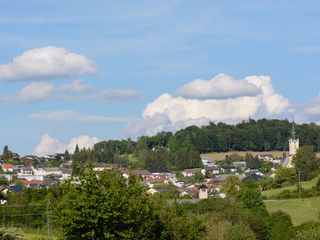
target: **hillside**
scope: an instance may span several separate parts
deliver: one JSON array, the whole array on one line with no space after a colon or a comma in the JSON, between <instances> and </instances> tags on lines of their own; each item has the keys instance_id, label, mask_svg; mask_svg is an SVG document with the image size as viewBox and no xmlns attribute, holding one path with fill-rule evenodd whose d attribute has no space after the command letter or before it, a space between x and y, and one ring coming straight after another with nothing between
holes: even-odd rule
<instances>
[{"instance_id":1,"label":"hillside","mask_svg":"<svg viewBox=\"0 0 320 240\"><path fill-rule=\"evenodd\" d=\"M293 224L296 225L310 221L317 220L319 220L320 208L320 197L315 197L317 198L296 199L276 200L266 200L264 201L269 212L273 212L279 210L280 210L287 213L291 216Z\"/></svg>"},{"instance_id":2,"label":"hillside","mask_svg":"<svg viewBox=\"0 0 320 240\"><path fill-rule=\"evenodd\" d=\"M262 191L262 195L269 198L273 196L275 196L281 193L282 191L287 190L292 191L297 189L297 186L295 185L290 186L281 188L266 190L267 191ZM315 186L319 178L319 176L318 176L309 181L305 181L301 182L301 184L302 188L306 189L310 189L314 186Z\"/></svg>"}]
</instances>

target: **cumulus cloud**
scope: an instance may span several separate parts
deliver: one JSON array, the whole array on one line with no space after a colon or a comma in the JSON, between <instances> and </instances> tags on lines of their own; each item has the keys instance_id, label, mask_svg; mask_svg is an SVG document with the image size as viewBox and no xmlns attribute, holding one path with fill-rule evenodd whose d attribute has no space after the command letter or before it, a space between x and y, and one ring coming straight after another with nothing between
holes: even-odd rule
<instances>
[{"instance_id":1,"label":"cumulus cloud","mask_svg":"<svg viewBox=\"0 0 320 240\"><path fill-rule=\"evenodd\" d=\"M177 90L178 95L186 98L197 99L219 99L232 98L244 96L255 96L261 93L261 89L260 89L255 85L245 80L240 81L236 80L231 77L224 74L220 74L210 80L197 79L183 86Z\"/></svg>"},{"instance_id":2,"label":"cumulus cloud","mask_svg":"<svg viewBox=\"0 0 320 240\"><path fill-rule=\"evenodd\" d=\"M78 144L79 148L93 148L94 144L102 140L96 137L90 137L86 135L84 135L72 138L70 140L68 143L62 143L58 140L52 137L48 134L44 134L41 139L39 143L35 148L33 152L35 155L42 156L49 154L59 153L63 153L66 149L67 150L71 153L73 153L76 145Z\"/></svg>"},{"instance_id":3,"label":"cumulus cloud","mask_svg":"<svg viewBox=\"0 0 320 240\"><path fill-rule=\"evenodd\" d=\"M50 97L54 91L54 87L52 83L50 82L33 82L28 85L15 94L14 94L10 96L4 96L0 97L0 102L7 102L11 103L22 102L33 102L42 101Z\"/></svg>"},{"instance_id":4,"label":"cumulus cloud","mask_svg":"<svg viewBox=\"0 0 320 240\"><path fill-rule=\"evenodd\" d=\"M63 92L70 93L81 93L86 92L92 89L90 87L89 85L84 83L83 81L79 80L75 80L73 81L62 85L57 89Z\"/></svg>"},{"instance_id":5,"label":"cumulus cloud","mask_svg":"<svg viewBox=\"0 0 320 240\"><path fill-rule=\"evenodd\" d=\"M48 46L48 47L32 49L27 51L13 59L9 64L0 64L0 81L32 80L45 80L59 78L73 77L90 74L94 74L98 72L95 62L82 55L67 51L66 49L52 46Z\"/></svg>"},{"instance_id":6,"label":"cumulus cloud","mask_svg":"<svg viewBox=\"0 0 320 240\"><path fill-rule=\"evenodd\" d=\"M44 134L41 139L39 144L36 147L33 152L37 155L40 156L44 156L44 155L56 153L57 150L62 148L62 144L56 139L52 137L48 134Z\"/></svg>"},{"instance_id":7,"label":"cumulus cloud","mask_svg":"<svg viewBox=\"0 0 320 240\"><path fill-rule=\"evenodd\" d=\"M89 115L81 114L71 110L65 110L61 110L49 111L34 113L27 116L26 117L30 119L38 120L53 121L68 121L87 122L124 122L129 120L131 118L127 117L106 116L100 115Z\"/></svg>"},{"instance_id":8,"label":"cumulus cloud","mask_svg":"<svg viewBox=\"0 0 320 240\"><path fill-rule=\"evenodd\" d=\"M289 102L286 98L274 91L270 77L266 76L249 76L239 81L225 75L220 74L211 80L207 81L203 80L195 80L179 89L177 92L184 96L173 96L167 93L161 95L153 101L147 104L142 115L142 119L129 122L127 128L125 128L131 137L138 134L153 134L158 131L163 130L177 130L192 124L200 126L209 122L208 121L234 123L242 120L246 120L250 117L260 116L274 116L288 110ZM204 92L202 95L201 88ZM226 84L222 83L226 80ZM136 130L137 134L133 134ZM236 88L231 90L229 88Z\"/></svg>"}]
</instances>

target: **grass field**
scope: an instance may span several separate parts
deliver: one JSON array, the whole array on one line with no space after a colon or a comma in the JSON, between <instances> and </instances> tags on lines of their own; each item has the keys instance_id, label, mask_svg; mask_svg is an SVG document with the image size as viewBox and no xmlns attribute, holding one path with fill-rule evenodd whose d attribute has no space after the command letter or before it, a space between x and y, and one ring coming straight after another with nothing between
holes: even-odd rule
<instances>
[{"instance_id":1,"label":"grass field","mask_svg":"<svg viewBox=\"0 0 320 240\"><path fill-rule=\"evenodd\" d=\"M265 200L266 207L269 212L273 212L277 210L280 210L289 214L291 217L294 225L299 225L302 223L314 220L319 220L320 212L320 197L315 197L317 198L296 199L278 200Z\"/></svg>"},{"instance_id":2,"label":"grass field","mask_svg":"<svg viewBox=\"0 0 320 240\"><path fill-rule=\"evenodd\" d=\"M225 159L226 154L227 155L230 155L235 153L241 156L245 156L246 153L250 153L254 156L260 154L269 154L273 155L274 158L281 158L283 155L283 151L272 151L264 152L246 151L231 151L229 152L216 152L201 154L201 156L208 157L213 161L219 161ZM317 157L319 157L320 159L320 153L317 153ZM288 155L288 152L285 153Z\"/></svg>"},{"instance_id":3,"label":"grass field","mask_svg":"<svg viewBox=\"0 0 320 240\"><path fill-rule=\"evenodd\" d=\"M269 154L273 155L274 158L281 158L283 155L283 151L273 151L263 152L245 151L231 151L229 152L222 152L218 153L216 152L201 154L201 156L207 157L211 159L213 161L219 161L225 159L226 154L227 155L230 155L235 153L239 155L244 157L246 153L250 153L254 156L258 155L259 154Z\"/></svg>"},{"instance_id":4,"label":"grass field","mask_svg":"<svg viewBox=\"0 0 320 240\"><path fill-rule=\"evenodd\" d=\"M282 188L274 189L263 191L262 190L262 195L269 198L273 196L275 196L279 194L283 191L285 190L289 190L291 191L297 189L297 185L293 185L293 186L284 187ZM301 182L301 187L305 189L310 189L314 186L315 186L319 178L319 176L318 176L309 181L305 181Z\"/></svg>"}]
</instances>

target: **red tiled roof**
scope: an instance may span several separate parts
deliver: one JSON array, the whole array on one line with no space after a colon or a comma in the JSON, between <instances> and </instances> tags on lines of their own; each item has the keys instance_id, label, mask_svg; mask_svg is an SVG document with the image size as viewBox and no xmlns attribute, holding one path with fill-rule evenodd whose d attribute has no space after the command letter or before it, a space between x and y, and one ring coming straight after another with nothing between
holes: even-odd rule
<instances>
[{"instance_id":1,"label":"red tiled roof","mask_svg":"<svg viewBox=\"0 0 320 240\"><path fill-rule=\"evenodd\" d=\"M13 168L13 165L11 164L5 164L4 163L3 168L8 169Z\"/></svg>"},{"instance_id":2,"label":"red tiled roof","mask_svg":"<svg viewBox=\"0 0 320 240\"><path fill-rule=\"evenodd\" d=\"M39 180L35 180L27 181L29 180L24 180L20 182L25 185L32 184L43 184L44 182Z\"/></svg>"}]
</instances>

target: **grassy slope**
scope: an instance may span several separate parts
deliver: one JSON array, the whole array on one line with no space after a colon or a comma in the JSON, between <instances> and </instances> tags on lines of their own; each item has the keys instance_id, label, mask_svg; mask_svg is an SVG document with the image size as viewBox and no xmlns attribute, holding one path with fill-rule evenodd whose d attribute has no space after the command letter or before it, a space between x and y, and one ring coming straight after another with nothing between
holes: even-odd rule
<instances>
[{"instance_id":1,"label":"grassy slope","mask_svg":"<svg viewBox=\"0 0 320 240\"><path fill-rule=\"evenodd\" d=\"M266 197L270 197L275 196L279 194L283 191L286 190L291 190L289 191L295 190L297 189L297 185L292 185L294 186L290 186L276 189L267 190L262 192L262 195ZM310 189L314 186L315 186L319 178L319 176L309 181L305 181L301 182L301 184L302 188L306 189Z\"/></svg>"},{"instance_id":2,"label":"grassy slope","mask_svg":"<svg viewBox=\"0 0 320 240\"><path fill-rule=\"evenodd\" d=\"M258 154L269 154L273 155L273 157L279 158L283 156L283 152L281 151L273 151L263 152L245 151L240 151L242 152L236 151L232 151L228 152L224 152L216 153L217 152L207 153L201 154L201 156L205 156L208 157L214 161L224 160L222 159L224 159L226 155L230 155L234 153L238 154L239 155L244 157L247 152L252 154L254 156Z\"/></svg>"},{"instance_id":3,"label":"grassy slope","mask_svg":"<svg viewBox=\"0 0 320 240\"><path fill-rule=\"evenodd\" d=\"M317 198L296 199L278 200L265 200L266 206L269 212L273 212L277 210L281 210L284 212L288 213L291 217L294 225L298 225L302 223L314 220L319 220L320 206L320 197L315 197Z\"/></svg>"},{"instance_id":4,"label":"grassy slope","mask_svg":"<svg viewBox=\"0 0 320 240\"><path fill-rule=\"evenodd\" d=\"M206 153L200 155L208 157L214 161L216 161L223 160L227 154L228 155L235 153L241 156L245 156L245 155L247 152L245 151L240 151L242 152L236 151L232 151L228 152L224 152L216 153L218 152ZM260 152L248 151L249 154L250 153L254 156L258 154L269 154L273 155L274 158L281 158L283 155L283 151L276 151ZM320 159L320 153L317 153L317 155ZM286 152L287 154L289 153L287 152Z\"/></svg>"}]
</instances>

